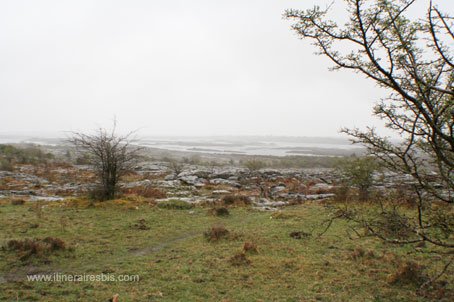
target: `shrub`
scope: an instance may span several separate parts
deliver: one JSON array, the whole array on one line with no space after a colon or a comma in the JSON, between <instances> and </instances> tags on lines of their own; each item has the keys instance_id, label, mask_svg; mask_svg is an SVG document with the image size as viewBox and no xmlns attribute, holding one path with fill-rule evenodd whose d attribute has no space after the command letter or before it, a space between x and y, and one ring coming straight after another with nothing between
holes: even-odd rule
<instances>
[{"instance_id":1,"label":"shrub","mask_svg":"<svg viewBox=\"0 0 454 302\"><path fill-rule=\"evenodd\" d=\"M13 171L13 169L14 169L12 164L11 161L10 161L6 159L0 158L0 171Z\"/></svg>"},{"instance_id":2,"label":"shrub","mask_svg":"<svg viewBox=\"0 0 454 302\"><path fill-rule=\"evenodd\" d=\"M222 204L227 205L249 205L253 202L251 200L248 196L238 195L226 195L221 199Z\"/></svg>"},{"instance_id":3,"label":"shrub","mask_svg":"<svg viewBox=\"0 0 454 302\"><path fill-rule=\"evenodd\" d=\"M114 200L119 189L119 182L126 174L134 169L140 157L139 153L142 148L132 145L132 132L125 135L117 135L115 131L116 129L116 122L115 120L113 130L109 130L100 128L95 134L74 133L72 138L68 141L73 144L81 154L87 156L92 167L98 179L98 194L95 195L99 201Z\"/></svg>"},{"instance_id":4,"label":"shrub","mask_svg":"<svg viewBox=\"0 0 454 302\"><path fill-rule=\"evenodd\" d=\"M355 260L360 258L364 256L365 255L365 251L361 248L354 248L356 249L352 252L351 257L351 258Z\"/></svg>"},{"instance_id":5,"label":"shrub","mask_svg":"<svg viewBox=\"0 0 454 302\"><path fill-rule=\"evenodd\" d=\"M227 208L223 207L218 207L220 208L213 208L209 211L212 215L219 216L229 216L230 214L229 210Z\"/></svg>"},{"instance_id":6,"label":"shrub","mask_svg":"<svg viewBox=\"0 0 454 302\"><path fill-rule=\"evenodd\" d=\"M239 253L231 257L229 261L231 265L236 266L246 266L251 264L251 261L246 257L245 253Z\"/></svg>"},{"instance_id":7,"label":"shrub","mask_svg":"<svg viewBox=\"0 0 454 302\"><path fill-rule=\"evenodd\" d=\"M66 249L66 245L64 241L58 238L51 237L47 237L43 239L33 239L15 240L11 240L7 242L6 248L11 251L17 251L20 259L25 260L32 256L36 256L41 257L53 252Z\"/></svg>"},{"instance_id":8,"label":"shrub","mask_svg":"<svg viewBox=\"0 0 454 302\"><path fill-rule=\"evenodd\" d=\"M82 154L82 155L77 157L75 161L75 164L78 165L90 165L91 161L90 162L90 157L86 154Z\"/></svg>"},{"instance_id":9,"label":"shrub","mask_svg":"<svg viewBox=\"0 0 454 302\"><path fill-rule=\"evenodd\" d=\"M294 231L290 233L289 236L295 239L300 239L307 238L312 236L311 234L303 231Z\"/></svg>"},{"instance_id":10,"label":"shrub","mask_svg":"<svg viewBox=\"0 0 454 302\"><path fill-rule=\"evenodd\" d=\"M202 157L200 155L196 154L194 156L193 154L190 158L184 157L182 159L183 163L188 164L194 165L198 165L202 164Z\"/></svg>"},{"instance_id":11,"label":"shrub","mask_svg":"<svg viewBox=\"0 0 454 302\"><path fill-rule=\"evenodd\" d=\"M25 204L25 200L21 199L18 199L16 198L11 200L11 205L23 205Z\"/></svg>"},{"instance_id":12,"label":"shrub","mask_svg":"<svg viewBox=\"0 0 454 302\"><path fill-rule=\"evenodd\" d=\"M251 172L260 170L261 169L266 167L266 163L263 161L256 159L251 159L253 160L249 160L245 162L244 161L244 166L251 171Z\"/></svg>"},{"instance_id":13,"label":"shrub","mask_svg":"<svg viewBox=\"0 0 454 302\"><path fill-rule=\"evenodd\" d=\"M255 243L251 242L245 242L243 248L244 253L258 253L257 245Z\"/></svg>"},{"instance_id":14,"label":"shrub","mask_svg":"<svg viewBox=\"0 0 454 302\"><path fill-rule=\"evenodd\" d=\"M144 188L140 195L147 198L153 198L157 199L166 198L167 196L166 192L156 188Z\"/></svg>"},{"instance_id":15,"label":"shrub","mask_svg":"<svg viewBox=\"0 0 454 302\"><path fill-rule=\"evenodd\" d=\"M357 260L361 258L367 258L372 259L370 258L375 258L375 253L371 250L366 251L360 247L358 247L352 252L351 257L353 260Z\"/></svg>"},{"instance_id":16,"label":"shrub","mask_svg":"<svg viewBox=\"0 0 454 302\"><path fill-rule=\"evenodd\" d=\"M149 230L150 228L147 224L145 220L146 219L141 219L137 221L138 222L133 225L133 228L140 230Z\"/></svg>"},{"instance_id":17,"label":"shrub","mask_svg":"<svg viewBox=\"0 0 454 302\"><path fill-rule=\"evenodd\" d=\"M427 277L423 271L424 267L415 262L407 261L408 262L401 263L395 273L388 276L388 284L399 284L401 285L406 284L421 285L426 281Z\"/></svg>"},{"instance_id":18,"label":"shrub","mask_svg":"<svg viewBox=\"0 0 454 302\"><path fill-rule=\"evenodd\" d=\"M162 199L167 197L167 193L159 189L145 186L138 186L140 187L129 188L122 191L127 194L133 194L148 198Z\"/></svg>"},{"instance_id":19,"label":"shrub","mask_svg":"<svg viewBox=\"0 0 454 302\"><path fill-rule=\"evenodd\" d=\"M0 169L12 169L12 165L15 163L20 164L37 164L46 163L50 160L54 159L54 155L50 153L45 152L37 146L31 145L24 147L17 147L10 145L0 145Z\"/></svg>"},{"instance_id":20,"label":"shrub","mask_svg":"<svg viewBox=\"0 0 454 302\"><path fill-rule=\"evenodd\" d=\"M334 193L337 201L345 202L346 201L349 199L350 195L351 188L345 183L344 183L337 187L336 186Z\"/></svg>"},{"instance_id":21,"label":"shrub","mask_svg":"<svg viewBox=\"0 0 454 302\"><path fill-rule=\"evenodd\" d=\"M403 214L398 212L396 208L389 211L383 211L377 216L377 220L373 223L370 224L376 227L375 228L380 230L383 234L389 238L400 239L410 238L412 234L409 218Z\"/></svg>"},{"instance_id":22,"label":"shrub","mask_svg":"<svg viewBox=\"0 0 454 302\"><path fill-rule=\"evenodd\" d=\"M66 245L64 241L61 239L53 237L47 237L42 240L43 242L48 244L49 246L49 250L52 251L60 250L64 250L66 249Z\"/></svg>"},{"instance_id":23,"label":"shrub","mask_svg":"<svg viewBox=\"0 0 454 302\"><path fill-rule=\"evenodd\" d=\"M170 200L162 201L157 204L158 207L160 208L167 209L182 210L186 210L190 209L194 207L194 205L184 201L176 199L172 199Z\"/></svg>"},{"instance_id":24,"label":"shrub","mask_svg":"<svg viewBox=\"0 0 454 302\"><path fill-rule=\"evenodd\" d=\"M340 160L337 166L337 170L342 176L342 185L345 186L355 187L358 188L359 194L358 198L362 201L365 201L369 199L370 190L374 183L373 174L379 170L379 166L376 159L369 157L351 157Z\"/></svg>"},{"instance_id":25,"label":"shrub","mask_svg":"<svg viewBox=\"0 0 454 302\"><path fill-rule=\"evenodd\" d=\"M92 201L94 201L103 200L104 196L105 193L103 187L100 185L98 184L89 190L88 194L88 198Z\"/></svg>"},{"instance_id":26,"label":"shrub","mask_svg":"<svg viewBox=\"0 0 454 302\"><path fill-rule=\"evenodd\" d=\"M223 225L215 225L217 226L213 226L208 230L204 233L205 238L209 241L217 241L228 237L230 233Z\"/></svg>"}]
</instances>

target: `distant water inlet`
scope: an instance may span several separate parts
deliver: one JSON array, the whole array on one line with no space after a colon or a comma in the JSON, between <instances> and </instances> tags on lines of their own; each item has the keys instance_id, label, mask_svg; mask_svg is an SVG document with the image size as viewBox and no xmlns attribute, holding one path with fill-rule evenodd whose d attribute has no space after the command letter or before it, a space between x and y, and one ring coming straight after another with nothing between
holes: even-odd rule
<instances>
[{"instance_id":1,"label":"distant water inlet","mask_svg":"<svg viewBox=\"0 0 454 302\"><path fill-rule=\"evenodd\" d=\"M331 138L319 138L321 139L309 138L268 138L260 139L256 138L248 140L244 138L240 139L193 138L165 139L146 139L141 141L140 145L156 148L175 151L204 153L221 154L237 154L252 155L275 156L304 155L302 156L341 156L350 155L354 153L359 154L364 152L363 148L353 145L347 140Z\"/></svg>"},{"instance_id":2,"label":"distant water inlet","mask_svg":"<svg viewBox=\"0 0 454 302\"><path fill-rule=\"evenodd\" d=\"M198 153L225 154L259 155L268 156L288 156L292 155L311 156L344 156L354 154L360 154L364 152L364 148L356 145L352 145L347 139L341 138L295 137L253 136L242 136L238 137L230 136L224 137L214 136L212 137L140 137L136 143L142 146L166 150ZM64 138L31 136L0 136L0 144L13 143L30 143L48 145L54 146L64 142Z\"/></svg>"}]
</instances>

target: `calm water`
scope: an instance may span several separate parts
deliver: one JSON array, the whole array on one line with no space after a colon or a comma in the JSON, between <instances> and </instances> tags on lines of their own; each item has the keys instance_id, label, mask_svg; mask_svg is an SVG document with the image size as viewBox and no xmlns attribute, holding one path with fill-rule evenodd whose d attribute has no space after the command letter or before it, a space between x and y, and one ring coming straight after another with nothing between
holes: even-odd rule
<instances>
[{"instance_id":1,"label":"calm water","mask_svg":"<svg viewBox=\"0 0 454 302\"><path fill-rule=\"evenodd\" d=\"M359 153L363 150L356 145L352 145L347 139L337 138L284 137L145 137L137 141L138 145L166 150L200 153L233 154L282 156L291 155L327 155L331 156L342 155L347 155L355 152ZM63 138L28 136L0 136L0 143L30 143L48 145L56 145L63 142Z\"/></svg>"}]
</instances>

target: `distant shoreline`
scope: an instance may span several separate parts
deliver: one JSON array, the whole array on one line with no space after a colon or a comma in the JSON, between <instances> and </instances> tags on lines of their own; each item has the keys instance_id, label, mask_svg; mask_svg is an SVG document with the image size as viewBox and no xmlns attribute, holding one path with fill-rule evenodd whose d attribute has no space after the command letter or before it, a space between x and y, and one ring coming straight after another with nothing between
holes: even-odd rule
<instances>
[{"instance_id":1,"label":"distant shoreline","mask_svg":"<svg viewBox=\"0 0 454 302\"><path fill-rule=\"evenodd\" d=\"M276 156L282 157L287 156L347 156L353 154L360 154L364 152L364 148L352 144L345 138L301 137L267 136L217 136L203 137L199 136L193 137L142 137L133 143L141 146L171 151L179 151L183 152L228 155ZM6 135L0 135L0 144L34 144L51 146L66 145L65 138L57 137L22 136Z\"/></svg>"}]
</instances>

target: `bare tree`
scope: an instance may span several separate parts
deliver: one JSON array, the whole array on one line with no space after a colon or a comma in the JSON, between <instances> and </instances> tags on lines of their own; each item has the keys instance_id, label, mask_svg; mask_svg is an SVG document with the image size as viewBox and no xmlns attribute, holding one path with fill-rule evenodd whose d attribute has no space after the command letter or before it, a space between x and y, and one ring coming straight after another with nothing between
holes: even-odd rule
<instances>
[{"instance_id":1,"label":"bare tree","mask_svg":"<svg viewBox=\"0 0 454 302\"><path fill-rule=\"evenodd\" d=\"M184 164L180 161L179 160L174 158L170 158L169 160L168 158L169 166L169 167L173 173L177 176L178 175L182 172L183 172L184 168Z\"/></svg>"},{"instance_id":2,"label":"bare tree","mask_svg":"<svg viewBox=\"0 0 454 302\"><path fill-rule=\"evenodd\" d=\"M329 19L330 7L323 9L317 7L307 10L287 10L284 17L295 21L292 27L301 38L311 40L322 55L330 59L334 64L333 70L350 70L363 75L388 91L389 95L376 105L374 113L386 122L386 126L399 134L402 139L400 143L392 143L388 138L380 136L373 127L363 131L356 129L343 129L342 131L352 136L354 142L364 144L373 155L380 159L383 165L392 171L414 176L411 188L414 193L415 214L408 217L393 210L383 209L382 214L397 221L399 226L406 229L405 236L394 237L385 232L378 220L363 219L351 212L338 215L359 221L369 232L391 243L416 243L425 241L441 247L454 248L452 233L454 226L453 206L454 198L454 70L453 45L454 41L453 18L441 11L431 1L427 1L427 14L421 19L416 20L409 17L408 11L416 0L344 0L349 17L344 27ZM435 202L441 204L443 210L438 215L433 206Z\"/></svg>"},{"instance_id":3,"label":"bare tree","mask_svg":"<svg viewBox=\"0 0 454 302\"><path fill-rule=\"evenodd\" d=\"M111 131L101 128L97 130L94 134L73 133L73 137L69 140L76 148L86 156L89 162L93 167L99 179L99 186L96 190L95 198L101 200L107 200L114 199L118 190L118 183L121 177L133 169L139 156L138 152L140 148L131 145L133 131L123 136L116 134L116 122Z\"/></svg>"}]
</instances>

